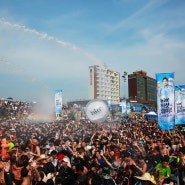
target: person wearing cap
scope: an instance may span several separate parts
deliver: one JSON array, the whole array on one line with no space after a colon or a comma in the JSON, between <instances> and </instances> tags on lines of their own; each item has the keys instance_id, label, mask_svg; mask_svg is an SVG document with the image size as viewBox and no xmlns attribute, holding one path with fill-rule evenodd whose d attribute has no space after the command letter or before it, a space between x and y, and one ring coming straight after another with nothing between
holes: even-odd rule
<instances>
[{"instance_id":1,"label":"person wearing cap","mask_svg":"<svg viewBox=\"0 0 185 185\"><path fill-rule=\"evenodd\" d=\"M52 164L56 167L58 163L58 152L56 150L52 150L50 154L50 156L49 161L53 163Z\"/></svg>"},{"instance_id":2,"label":"person wearing cap","mask_svg":"<svg viewBox=\"0 0 185 185\"><path fill-rule=\"evenodd\" d=\"M39 158L37 158L37 162L40 167L42 167L48 162L48 158L50 158L44 154L41 154Z\"/></svg>"},{"instance_id":3,"label":"person wearing cap","mask_svg":"<svg viewBox=\"0 0 185 185\"><path fill-rule=\"evenodd\" d=\"M53 162L49 161L48 162L49 156L44 155L46 154L41 154L39 158L37 159L38 169L42 169L41 170L44 174L46 177L46 179L52 179L57 175L56 171L57 173L55 166L51 163Z\"/></svg>"},{"instance_id":4,"label":"person wearing cap","mask_svg":"<svg viewBox=\"0 0 185 185\"><path fill-rule=\"evenodd\" d=\"M151 174L147 172L145 173L141 176L133 176L140 182L141 182L142 185L155 185L156 183L155 178L154 180L154 176L150 175Z\"/></svg>"},{"instance_id":5,"label":"person wearing cap","mask_svg":"<svg viewBox=\"0 0 185 185\"><path fill-rule=\"evenodd\" d=\"M61 162L61 166L62 165L59 170L59 175L62 179L62 185L66 185L73 184L74 182L74 173L72 169L68 166L69 159L66 157L64 157Z\"/></svg>"}]
</instances>

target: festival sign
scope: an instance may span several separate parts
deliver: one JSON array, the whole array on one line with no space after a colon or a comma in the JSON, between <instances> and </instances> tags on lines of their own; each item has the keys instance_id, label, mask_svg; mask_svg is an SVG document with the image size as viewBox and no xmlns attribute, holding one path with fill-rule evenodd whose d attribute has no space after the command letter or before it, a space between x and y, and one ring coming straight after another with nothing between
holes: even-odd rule
<instances>
[{"instance_id":1,"label":"festival sign","mask_svg":"<svg viewBox=\"0 0 185 185\"><path fill-rule=\"evenodd\" d=\"M179 86L175 86L175 124L185 124L185 85L181 85Z\"/></svg>"},{"instance_id":2,"label":"festival sign","mask_svg":"<svg viewBox=\"0 0 185 185\"><path fill-rule=\"evenodd\" d=\"M127 114L130 114L130 103L128 103L130 102L126 103L126 110Z\"/></svg>"},{"instance_id":3,"label":"festival sign","mask_svg":"<svg viewBox=\"0 0 185 185\"><path fill-rule=\"evenodd\" d=\"M62 90L55 90L55 112L57 113L61 113L62 111Z\"/></svg>"},{"instance_id":4,"label":"festival sign","mask_svg":"<svg viewBox=\"0 0 185 185\"><path fill-rule=\"evenodd\" d=\"M160 74L156 74L157 88L157 99L158 117L158 125L161 130L169 130L174 128L175 119L174 104L174 89L175 91L174 82L174 73L158 73Z\"/></svg>"},{"instance_id":5,"label":"festival sign","mask_svg":"<svg viewBox=\"0 0 185 185\"><path fill-rule=\"evenodd\" d=\"M120 103L121 109L122 114L126 114L127 113L126 110L126 100L122 100Z\"/></svg>"}]
</instances>

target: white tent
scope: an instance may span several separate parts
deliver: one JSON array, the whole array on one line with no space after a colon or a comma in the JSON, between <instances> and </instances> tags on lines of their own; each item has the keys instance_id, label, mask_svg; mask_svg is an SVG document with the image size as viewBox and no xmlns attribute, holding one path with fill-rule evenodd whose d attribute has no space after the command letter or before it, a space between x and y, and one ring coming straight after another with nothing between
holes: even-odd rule
<instances>
[{"instance_id":1,"label":"white tent","mask_svg":"<svg viewBox=\"0 0 185 185\"><path fill-rule=\"evenodd\" d=\"M156 120L158 116L157 115L154 111L149 111L151 112L147 113L144 115L147 120L152 123L153 122L155 121L153 120Z\"/></svg>"},{"instance_id":2,"label":"white tent","mask_svg":"<svg viewBox=\"0 0 185 185\"><path fill-rule=\"evenodd\" d=\"M149 111L151 112L145 114L145 117L150 117L157 118L157 114L153 111Z\"/></svg>"}]
</instances>

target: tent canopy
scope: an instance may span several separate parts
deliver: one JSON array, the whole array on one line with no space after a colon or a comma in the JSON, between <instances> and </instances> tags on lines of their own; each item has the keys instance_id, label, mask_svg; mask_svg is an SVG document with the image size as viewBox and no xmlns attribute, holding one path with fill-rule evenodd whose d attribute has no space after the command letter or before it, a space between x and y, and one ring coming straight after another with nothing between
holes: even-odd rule
<instances>
[{"instance_id":1,"label":"tent canopy","mask_svg":"<svg viewBox=\"0 0 185 185\"><path fill-rule=\"evenodd\" d=\"M146 117L152 117L157 118L157 114L153 111L149 111L151 112L145 114Z\"/></svg>"}]
</instances>

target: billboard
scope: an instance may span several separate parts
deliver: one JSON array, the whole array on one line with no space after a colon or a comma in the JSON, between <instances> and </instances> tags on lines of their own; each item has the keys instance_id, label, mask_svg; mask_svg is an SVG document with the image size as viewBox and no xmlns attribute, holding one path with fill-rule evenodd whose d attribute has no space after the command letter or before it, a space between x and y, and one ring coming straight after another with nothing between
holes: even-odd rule
<instances>
[{"instance_id":1,"label":"billboard","mask_svg":"<svg viewBox=\"0 0 185 185\"><path fill-rule=\"evenodd\" d=\"M158 118L158 125L161 130L170 130L174 128L175 122L174 102L174 94L175 90L174 85L174 73L159 73L155 75L157 76L156 77L157 85L156 83L157 96L157 100Z\"/></svg>"},{"instance_id":2,"label":"billboard","mask_svg":"<svg viewBox=\"0 0 185 185\"><path fill-rule=\"evenodd\" d=\"M61 113L62 111L62 90L55 90L55 112L57 113Z\"/></svg>"},{"instance_id":3,"label":"billboard","mask_svg":"<svg viewBox=\"0 0 185 185\"><path fill-rule=\"evenodd\" d=\"M175 86L175 124L185 124L185 85L178 85L180 86Z\"/></svg>"}]
</instances>

